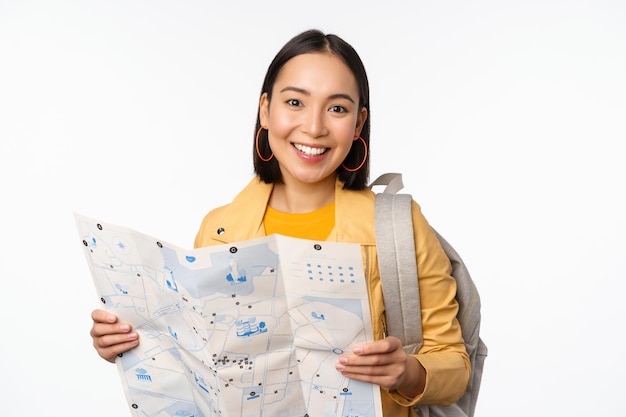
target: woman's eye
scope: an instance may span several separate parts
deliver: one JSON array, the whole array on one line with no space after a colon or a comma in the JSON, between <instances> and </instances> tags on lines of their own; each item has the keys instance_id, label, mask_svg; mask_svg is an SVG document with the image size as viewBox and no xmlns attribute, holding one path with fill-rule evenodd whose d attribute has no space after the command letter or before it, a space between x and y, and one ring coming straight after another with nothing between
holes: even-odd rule
<instances>
[{"instance_id":1,"label":"woman's eye","mask_svg":"<svg viewBox=\"0 0 626 417\"><path fill-rule=\"evenodd\" d=\"M332 112L336 112L343 113L347 111L345 107L338 105L334 105L336 106L332 106L329 110Z\"/></svg>"},{"instance_id":2,"label":"woman's eye","mask_svg":"<svg viewBox=\"0 0 626 417\"><path fill-rule=\"evenodd\" d=\"M301 102L299 100L295 99L288 99L286 103L291 106L301 106Z\"/></svg>"}]
</instances>

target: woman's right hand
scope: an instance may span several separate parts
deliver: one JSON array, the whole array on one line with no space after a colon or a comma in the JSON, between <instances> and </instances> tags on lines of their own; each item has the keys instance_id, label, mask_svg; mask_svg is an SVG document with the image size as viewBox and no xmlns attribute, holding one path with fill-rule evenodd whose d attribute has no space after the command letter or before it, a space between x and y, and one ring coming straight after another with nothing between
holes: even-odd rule
<instances>
[{"instance_id":1,"label":"woman's right hand","mask_svg":"<svg viewBox=\"0 0 626 417\"><path fill-rule=\"evenodd\" d=\"M110 362L114 363L117 356L139 345L138 334L132 331L132 326L128 323L118 322L118 318L113 314L104 310L98 309L93 311L91 315L93 323L90 333L93 340L93 346L101 357Z\"/></svg>"}]
</instances>

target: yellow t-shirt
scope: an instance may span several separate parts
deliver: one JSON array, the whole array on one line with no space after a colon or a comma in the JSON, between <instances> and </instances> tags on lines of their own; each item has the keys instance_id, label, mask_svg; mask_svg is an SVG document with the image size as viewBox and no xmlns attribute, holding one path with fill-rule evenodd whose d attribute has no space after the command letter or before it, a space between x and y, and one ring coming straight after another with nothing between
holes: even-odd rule
<instances>
[{"instance_id":1,"label":"yellow t-shirt","mask_svg":"<svg viewBox=\"0 0 626 417\"><path fill-rule=\"evenodd\" d=\"M279 234L298 238L314 240L325 240L333 229L335 221L335 203L333 202L313 212L295 214L282 212L276 210L268 206L264 216L264 226L267 235L274 234Z\"/></svg>"}]
</instances>

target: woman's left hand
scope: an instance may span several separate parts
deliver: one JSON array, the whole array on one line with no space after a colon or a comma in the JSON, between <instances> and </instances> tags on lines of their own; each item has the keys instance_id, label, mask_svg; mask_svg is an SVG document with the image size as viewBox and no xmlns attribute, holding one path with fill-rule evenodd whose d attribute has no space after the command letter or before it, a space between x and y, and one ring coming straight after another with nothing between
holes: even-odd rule
<instances>
[{"instance_id":1,"label":"woman's left hand","mask_svg":"<svg viewBox=\"0 0 626 417\"><path fill-rule=\"evenodd\" d=\"M410 397L419 395L423 390L425 379L425 371L421 364L414 358L406 353L403 348L402 343L398 338L390 336L382 340L355 346L351 354L342 354L335 366L344 376L352 379L375 384L386 390L397 390Z\"/></svg>"}]
</instances>

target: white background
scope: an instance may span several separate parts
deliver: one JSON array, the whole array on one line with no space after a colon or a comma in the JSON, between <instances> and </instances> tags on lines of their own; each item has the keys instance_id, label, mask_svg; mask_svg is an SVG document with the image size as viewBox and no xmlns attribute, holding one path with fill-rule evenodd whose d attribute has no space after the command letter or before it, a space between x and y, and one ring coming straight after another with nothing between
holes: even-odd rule
<instances>
[{"instance_id":1,"label":"white background","mask_svg":"<svg viewBox=\"0 0 626 417\"><path fill-rule=\"evenodd\" d=\"M73 211L133 228L190 249L202 216L211 208L228 202L252 175L251 156L256 107L262 79L272 57L289 38L310 27L339 34L359 51L371 78L372 176L388 171L403 171L406 188L420 203L427 218L462 253L482 294L484 338L490 349L476 416L545 416L622 415L626 358L622 338L626 309L623 302L625 249L624 150L626 127L626 5L622 0L538 1L394 1L238 2L118 0L32 1L0 0L0 246L2 286L0 292L0 416L129 416L116 368L97 357L88 335L91 310L99 306L73 219Z\"/></svg>"}]
</instances>

